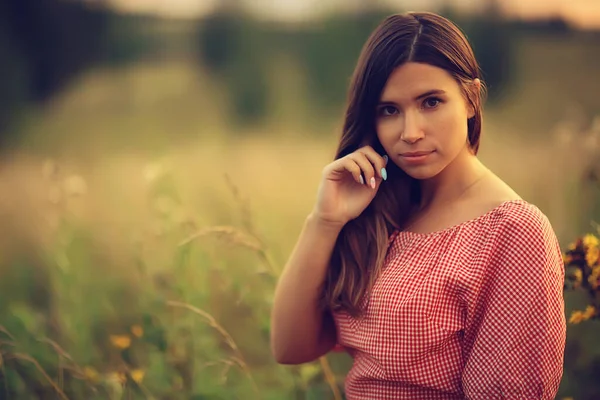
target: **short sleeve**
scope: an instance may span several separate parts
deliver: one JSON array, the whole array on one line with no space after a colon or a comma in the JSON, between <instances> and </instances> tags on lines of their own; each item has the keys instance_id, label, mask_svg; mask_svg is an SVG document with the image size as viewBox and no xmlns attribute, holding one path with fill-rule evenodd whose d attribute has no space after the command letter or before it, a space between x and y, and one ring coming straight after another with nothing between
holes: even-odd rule
<instances>
[{"instance_id":1,"label":"short sleeve","mask_svg":"<svg viewBox=\"0 0 600 400\"><path fill-rule=\"evenodd\" d=\"M489 263L473 313L468 319L465 329L465 367L463 371L462 382L465 398L473 400L512 399L555 399L563 372L563 361L566 333L563 292L564 268L560 247L550 224L545 215L534 206L529 205L505 217L490 253Z\"/></svg>"}]
</instances>

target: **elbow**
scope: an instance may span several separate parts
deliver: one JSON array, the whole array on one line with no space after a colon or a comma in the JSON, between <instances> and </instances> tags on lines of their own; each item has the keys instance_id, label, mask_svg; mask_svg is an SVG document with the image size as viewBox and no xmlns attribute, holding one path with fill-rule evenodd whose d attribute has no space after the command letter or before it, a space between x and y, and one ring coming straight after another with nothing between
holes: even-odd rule
<instances>
[{"instance_id":1,"label":"elbow","mask_svg":"<svg viewBox=\"0 0 600 400\"><path fill-rule=\"evenodd\" d=\"M327 324L323 327L313 327L315 324L300 323L299 326L291 323L279 324L272 322L270 336L271 353L277 363L285 365L296 365L314 361L330 351L336 343L335 329L333 325Z\"/></svg>"},{"instance_id":2,"label":"elbow","mask_svg":"<svg viewBox=\"0 0 600 400\"><path fill-rule=\"evenodd\" d=\"M286 341L278 339L275 335L271 335L271 353L274 359L278 364L285 365L297 365L313 361L319 357L314 355L315 351L311 351L302 347L299 343L290 343Z\"/></svg>"},{"instance_id":3,"label":"elbow","mask_svg":"<svg viewBox=\"0 0 600 400\"><path fill-rule=\"evenodd\" d=\"M272 354L275 360L278 364L285 365L296 365L301 364L308 361L302 359L297 355L290 353L292 352L278 351L272 348Z\"/></svg>"},{"instance_id":4,"label":"elbow","mask_svg":"<svg viewBox=\"0 0 600 400\"><path fill-rule=\"evenodd\" d=\"M278 364L287 365L293 365L295 364L293 359L282 347L275 339L271 334L271 353L274 359Z\"/></svg>"},{"instance_id":5,"label":"elbow","mask_svg":"<svg viewBox=\"0 0 600 400\"><path fill-rule=\"evenodd\" d=\"M275 361L281 365L298 365L315 361L319 357L306 357L305 355L291 354L274 354Z\"/></svg>"},{"instance_id":6,"label":"elbow","mask_svg":"<svg viewBox=\"0 0 600 400\"><path fill-rule=\"evenodd\" d=\"M271 344L271 352L274 359L278 364L285 365L297 365L310 361L312 360L307 360L305 355L303 356L302 352L297 349L298 348L288 346L275 340L272 337Z\"/></svg>"},{"instance_id":7,"label":"elbow","mask_svg":"<svg viewBox=\"0 0 600 400\"><path fill-rule=\"evenodd\" d=\"M278 353L273 353L276 362L281 365L298 365L303 363L306 361L301 360L296 357L284 354Z\"/></svg>"}]
</instances>

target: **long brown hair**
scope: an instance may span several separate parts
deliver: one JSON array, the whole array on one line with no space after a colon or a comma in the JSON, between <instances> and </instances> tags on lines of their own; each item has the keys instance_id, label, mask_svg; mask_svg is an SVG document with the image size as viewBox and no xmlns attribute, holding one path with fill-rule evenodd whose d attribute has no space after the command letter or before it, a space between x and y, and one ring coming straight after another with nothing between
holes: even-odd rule
<instances>
[{"instance_id":1,"label":"long brown hair","mask_svg":"<svg viewBox=\"0 0 600 400\"><path fill-rule=\"evenodd\" d=\"M478 152L482 121L482 92L477 90L477 86L471 84L475 78L480 78L480 69L467 39L457 26L447 19L436 14L423 12L414 12L405 14L389 16L375 29L363 47L349 87L347 106L343 128L335 159L342 158L368 143L383 155L384 151L377 137L375 126L375 111L382 91L390 75L398 66L409 61L429 64L443 69L450 73L461 86L465 98L475 110L475 115L466 122L468 126L468 143L474 154ZM411 213L420 202L420 186L418 181L410 177L393 163L388 163L388 181L380 187L374 199L358 218L348 222L342 230L336 243L323 290L323 306L333 311L344 311L358 317L362 311L362 302L381 271L387 251L389 238L392 232L403 227Z\"/></svg>"}]
</instances>

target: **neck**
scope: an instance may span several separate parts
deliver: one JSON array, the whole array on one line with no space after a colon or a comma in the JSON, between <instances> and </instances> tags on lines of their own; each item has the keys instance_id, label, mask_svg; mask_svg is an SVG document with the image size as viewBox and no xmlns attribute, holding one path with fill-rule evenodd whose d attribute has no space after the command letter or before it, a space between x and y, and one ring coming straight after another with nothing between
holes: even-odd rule
<instances>
[{"instance_id":1,"label":"neck","mask_svg":"<svg viewBox=\"0 0 600 400\"><path fill-rule=\"evenodd\" d=\"M434 208L440 205L448 205L460 199L468 193L486 174L487 170L477 157L468 150L461 154L439 174L433 178L427 180L421 181L421 199L420 210Z\"/></svg>"}]
</instances>

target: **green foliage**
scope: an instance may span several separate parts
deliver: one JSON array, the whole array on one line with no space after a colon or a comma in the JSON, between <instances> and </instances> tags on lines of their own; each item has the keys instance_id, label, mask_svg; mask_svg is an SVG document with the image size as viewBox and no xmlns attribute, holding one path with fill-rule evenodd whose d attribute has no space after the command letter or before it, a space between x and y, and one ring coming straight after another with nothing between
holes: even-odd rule
<instances>
[{"instance_id":1,"label":"green foliage","mask_svg":"<svg viewBox=\"0 0 600 400\"><path fill-rule=\"evenodd\" d=\"M107 15L103 12L91 10L79 1L49 0L45 1L28 0L10 1L0 1L0 81L0 146L5 147L9 142L8 135L12 126L19 122L19 118L29 104L45 101L64 87L80 72L98 60L106 27Z\"/></svg>"},{"instance_id":2,"label":"green foliage","mask_svg":"<svg viewBox=\"0 0 600 400\"><path fill-rule=\"evenodd\" d=\"M270 99L267 91L269 70L275 54L286 54L302 67L307 85L307 95L310 99L311 114L318 118L340 110L346 98L347 88L361 49L371 32L389 12L374 9L370 11L351 15L336 15L311 25L285 29L278 25L261 23L243 14L232 12L219 12L200 22L197 37L200 61L223 85L232 102L231 121L239 124L259 122L265 119ZM483 71L484 78L488 84L490 99L494 100L504 92L514 65L513 36L507 23L492 16L475 19L459 19L452 16L468 35Z\"/></svg>"},{"instance_id":3,"label":"green foliage","mask_svg":"<svg viewBox=\"0 0 600 400\"><path fill-rule=\"evenodd\" d=\"M370 12L347 16L334 16L324 21L314 28L303 33L298 31L297 46L287 50L293 51L299 63L304 66L307 76L310 97L314 99L312 111L317 115L325 116L333 110L338 108L344 103L350 79L362 47L372 30L379 24L386 14L381 12ZM293 40L290 44L294 44Z\"/></svg>"},{"instance_id":4,"label":"green foliage","mask_svg":"<svg viewBox=\"0 0 600 400\"><path fill-rule=\"evenodd\" d=\"M481 18L462 21L457 21L467 36L473 48L473 50L482 70L484 80L488 89L489 100L493 102L508 91L510 83L513 77L511 75L515 69L515 55L514 42L518 37L511 32L509 25L495 17L491 16Z\"/></svg>"},{"instance_id":5,"label":"green foliage","mask_svg":"<svg viewBox=\"0 0 600 400\"><path fill-rule=\"evenodd\" d=\"M173 177L165 173L153 177L148 190L150 203L167 198L171 199L170 206L157 209L153 219L162 226L159 245L128 246L130 253L124 264L105 255L110 250L99 245L93 233L85 228L65 210L49 252L43 257L21 257L11 264L0 265L3 274L0 309L0 355L4 369L0 369L0 392L12 398L167 399L230 399L331 398L331 390L318 363L286 369L274 363L269 350L269 321L273 290L278 271L268 249L256 231L245 204L239 203L242 216L240 226L216 226L197 229L182 221L174 223L180 204ZM158 254L164 255L169 265L158 265L155 261Z\"/></svg>"},{"instance_id":6,"label":"green foliage","mask_svg":"<svg viewBox=\"0 0 600 400\"><path fill-rule=\"evenodd\" d=\"M198 31L198 44L200 60L207 68L210 74L221 81L230 98L231 109L228 115L234 125L256 124L263 121L267 113L268 99L267 89L268 85L267 79L269 58L269 47L265 45L267 38L258 22L233 12L218 12L201 21Z\"/></svg>"},{"instance_id":7,"label":"green foliage","mask_svg":"<svg viewBox=\"0 0 600 400\"><path fill-rule=\"evenodd\" d=\"M20 53L19 49L11 39L6 24L2 23L0 18L0 60L3 60L0 64L0 105L0 132L7 132L10 126L15 122L15 118L18 113L22 112L29 94L29 86L27 66L24 56Z\"/></svg>"},{"instance_id":8,"label":"green foliage","mask_svg":"<svg viewBox=\"0 0 600 400\"><path fill-rule=\"evenodd\" d=\"M27 94L35 99L44 100L64 86L73 75L97 60L98 51L101 47L107 19L107 15L103 12L92 10L80 2L56 0L40 2L32 0L3 2L0 6L0 23L4 28L2 33L13 44L16 58L22 57L26 63L31 92Z\"/></svg>"}]
</instances>

